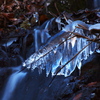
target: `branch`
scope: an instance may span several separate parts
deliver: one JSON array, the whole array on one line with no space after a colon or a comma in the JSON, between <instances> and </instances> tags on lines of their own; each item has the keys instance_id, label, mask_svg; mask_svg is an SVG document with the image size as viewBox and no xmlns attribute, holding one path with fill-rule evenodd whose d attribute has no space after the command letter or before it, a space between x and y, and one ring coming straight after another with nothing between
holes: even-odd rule
<instances>
[{"instance_id":1,"label":"branch","mask_svg":"<svg viewBox=\"0 0 100 100\"><path fill-rule=\"evenodd\" d=\"M71 33L78 37L79 38L83 38L88 40L86 41L92 41L93 42L100 43L99 39L100 41L100 39L94 38L96 39L92 39L82 35L78 33L73 32L69 32Z\"/></svg>"}]
</instances>

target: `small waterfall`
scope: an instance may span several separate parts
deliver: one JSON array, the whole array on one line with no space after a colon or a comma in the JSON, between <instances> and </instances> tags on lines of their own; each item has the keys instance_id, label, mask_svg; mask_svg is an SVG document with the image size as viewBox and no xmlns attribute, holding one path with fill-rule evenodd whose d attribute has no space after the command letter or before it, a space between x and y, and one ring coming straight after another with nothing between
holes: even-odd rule
<instances>
[{"instance_id":1,"label":"small waterfall","mask_svg":"<svg viewBox=\"0 0 100 100\"><path fill-rule=\"evenodd\" d=\"M87 4L87 8L91 9L100 8L100 0L86 0Z\"/></svg>"},{"instance_id":2,"label":"small waterfall","mask_svg":"<svg viewBox=\"0 0 100 100\"><path fill-rule=\"evenodd\" d=\"M100 0L94 0L94 8L100 7Z\"/></svg>"},{"instance_id":3,"label":"small waterfall","mask_svg":"<svg viewBox=\"0 0 100 100\"><path fill-rule=\"evenodd\" d=\"M25 76L27 74L24 72L20 72L16 71L18 72L13 73L9 78L4 91L4 96L3 94L2 100L12 100L10 99L13 94L13 92L16 87L18 83L20 83Z\"/></svg>"}]
</instances>

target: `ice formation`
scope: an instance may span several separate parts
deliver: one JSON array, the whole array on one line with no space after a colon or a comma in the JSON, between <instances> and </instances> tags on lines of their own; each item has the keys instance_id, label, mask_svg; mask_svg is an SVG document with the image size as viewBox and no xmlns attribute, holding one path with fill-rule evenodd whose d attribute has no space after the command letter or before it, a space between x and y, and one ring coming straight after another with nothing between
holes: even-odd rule
<instances>
[{"instance_id":1,"label":"ice formation","mask_svg":"<svg viewBox=\"0 0 100 100\"><path fill-rule=\"evenodd\" d=\"M64 23L64 27L61 27L61 29L59 24L58 26L58 31L60 28L60 31L56 34L54 36L50 36L49 31L53 26L52 23L54 20L55 19L50 19L52 20L48 21L43 25L37 29L34 29L35 35L34 33L35 47L36 52L29 57L23 64L23 67L31 68L31 70L33 70L37 67L40 74L42 71L42 70L46 69L46 73L47 77L51 72L52 76L56 75L61 75L68 76L75 70L76 66L81 70L82 60L86 60L89 55L93 53L97 49L99 44L98 43L89 41L85 38L80 37L76 37L72 32L77 33L80 35L84 36L88 36L88 38L93 39L95 39L95 35L89 35L87 31L86 34L82 28L76 28L80 25L81 25L90 30L93 28L96 28L91 25L85 24L84 22L77 20L79 21L69 21L71 22L66 25ZM60 23L61 20L58 19L54 21L56 21ZM79 52L80 52L78 55L76 54ZM75 57L74 58L74 59L71 58ZM81 49L84 48L83 50ZM42 45L43 44L45 45Z\"/></svg>"}]
</instances>

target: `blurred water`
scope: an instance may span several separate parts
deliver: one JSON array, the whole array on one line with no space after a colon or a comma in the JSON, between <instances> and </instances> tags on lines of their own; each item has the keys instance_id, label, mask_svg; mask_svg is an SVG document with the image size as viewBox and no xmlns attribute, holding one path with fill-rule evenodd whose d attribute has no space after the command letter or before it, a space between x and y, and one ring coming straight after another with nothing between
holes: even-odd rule
<instances>
[{"instance_id":1,"label":"blurred water","mask_svg":"<svg viewBox=\"0 0 100 100\"><path fill-rule=\"evenodd\" d=\"M13 94L14 90L18 84L19 83L20 83L25 76L27 74L24 72L14 72L9 78L4 91L4 96L3 94L2 100L10 100L10 99Z\"/></svg>"},{"instance_id":2,"label":"blurred water","mask_svg":"<svg viewBox=\"0 0 100 100\"><path fill-rule=\"evenodd\" d=\"M87 6L87 8L93 9L98 8L100 8L100 0L86 0Z\"/></svg>"}]
</instances>

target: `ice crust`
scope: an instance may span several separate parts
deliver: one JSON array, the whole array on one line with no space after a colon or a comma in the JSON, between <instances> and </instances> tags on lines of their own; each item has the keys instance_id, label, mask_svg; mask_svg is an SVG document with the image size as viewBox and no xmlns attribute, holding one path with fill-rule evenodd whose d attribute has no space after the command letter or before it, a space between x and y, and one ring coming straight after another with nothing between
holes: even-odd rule
<instances>
[{"instance_id":1,"label":"ice crust","mask_svg":"<svg viewBox=\"0 0 100 100\"><path fill-rule=\"evenodd\" d=\"M52 76L56 75L63 75L66 77L68 76L75 70L76 66L77 66L79 70L81 69L82 61L82 60L86 60L88 57L90 55L95 52L99 44L98 44L95 42L93 42L88 46L78 55L71 61L66 65L67 62L76 54L89 43L91 42L86 39L78 37L73 37L74 35L70 32L75 32L81 35L86 36L88 34L84 33L84 30L80 28L76 28L79 24L82 25L90 30L90 29L94 28L96 28L91 25L85 24L84 22L77 20L79 21L74 21L70 23L64 27L63 28L58 25L58 30L60 30L58 33L53 36L50 36L49 32L49 28L50 29L53 27L52 24L54 20L55 19L52 19L48 21L43 25L39 28L38 29L34 29L34 33L35 47L35 53L30 56L23 64L23 67L31 68L31 70L35 70L33 69L38 68L39 74L41 74L42 70L46 69L46 76L48 76L51 72ZM93 39L96 37L93 35L89 35L88 36L89 38ZM60 24L61 19L56 19L57 22L60 22L57 24ZM64 67L62 70L61 67L64 66ZM58 74L58 70L60 70L59 72ZM43 44L45 45L42 45Z\"/></svg>"}]
</instances>

